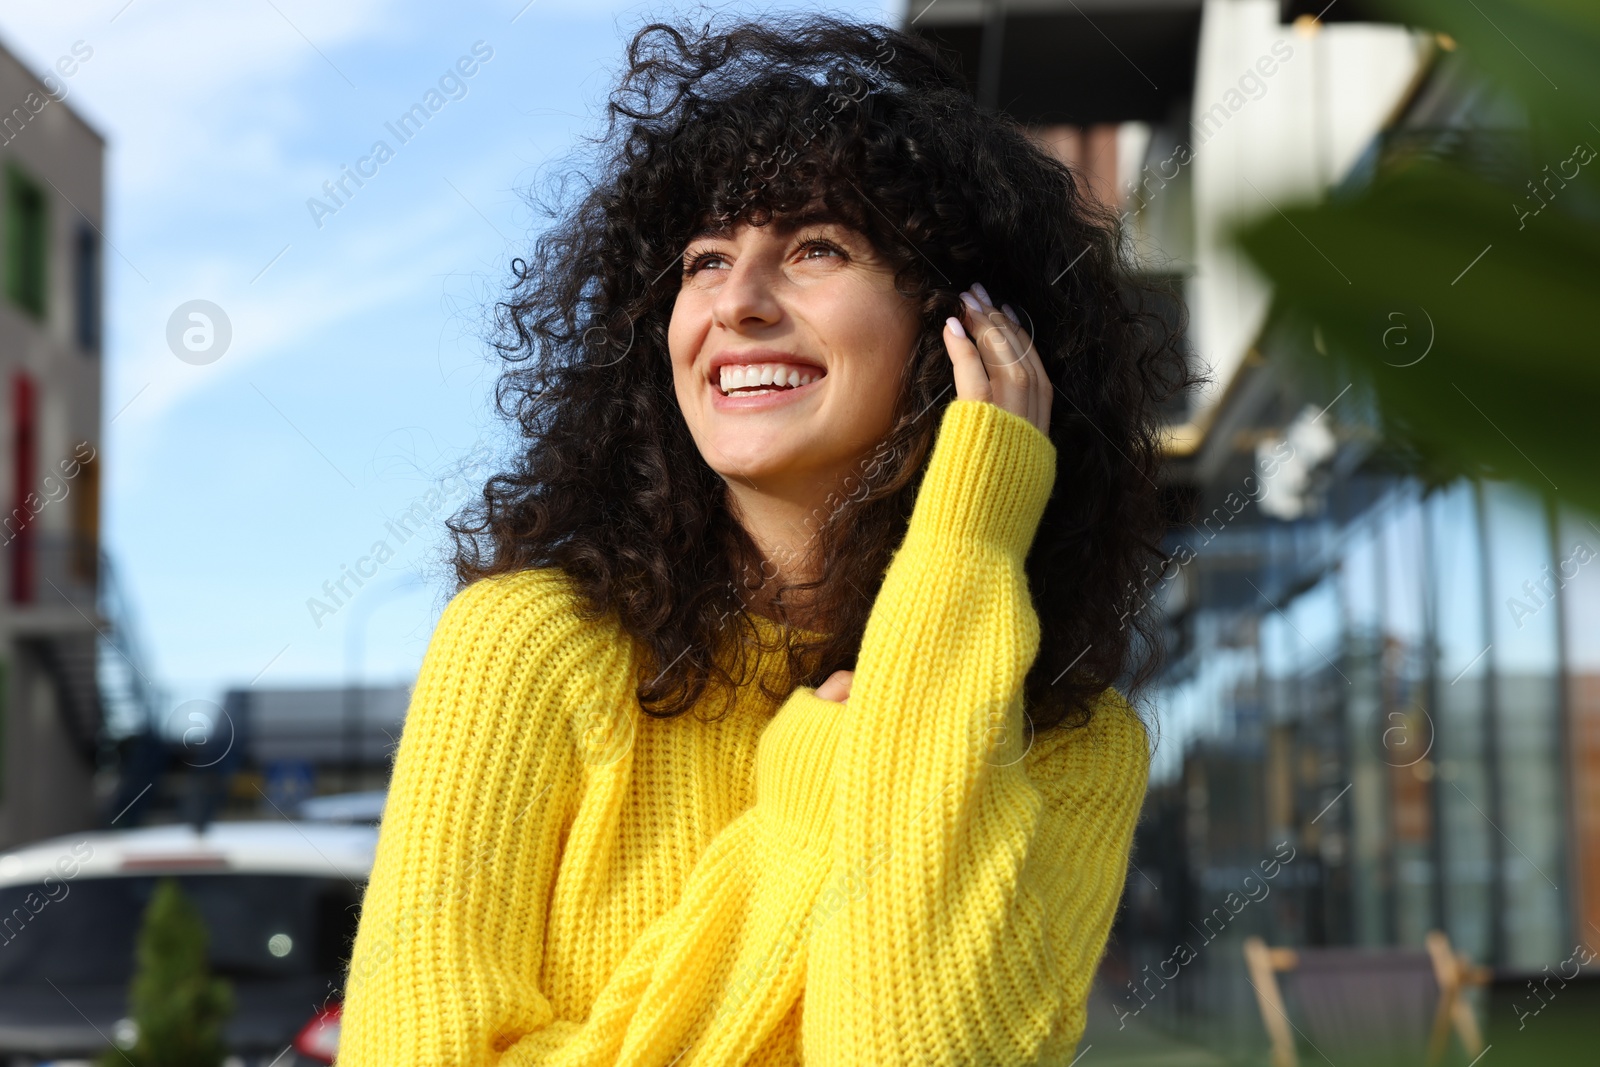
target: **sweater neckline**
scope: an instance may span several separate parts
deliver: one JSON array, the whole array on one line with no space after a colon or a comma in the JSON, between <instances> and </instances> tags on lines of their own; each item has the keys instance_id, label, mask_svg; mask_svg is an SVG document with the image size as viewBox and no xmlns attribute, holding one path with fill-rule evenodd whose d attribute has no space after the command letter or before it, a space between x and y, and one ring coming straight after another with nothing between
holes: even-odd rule
<instances>
[{"instance_id":1,"label":"sweater neckline","mask_svg":"<svg viewBox=\"0 0 1600 1067\"><path fill-rule=\"evenodd\" d=\"M779 636L792 633L809 640L822 640L831 635L820 632L780 623L776 620L752 610L746 613L761 631L764 637Z\"/></svg>"}]
</instances>

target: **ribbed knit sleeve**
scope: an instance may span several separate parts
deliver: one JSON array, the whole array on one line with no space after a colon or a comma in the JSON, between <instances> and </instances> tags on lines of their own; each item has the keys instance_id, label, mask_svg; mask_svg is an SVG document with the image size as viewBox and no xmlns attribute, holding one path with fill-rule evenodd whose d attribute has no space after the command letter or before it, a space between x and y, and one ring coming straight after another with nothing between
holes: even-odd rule
<instances>
[{"instance_id":1,"label":"ribbed knit sleeve","mask_svg":"<svg viewBox=\"0 0 1600 1067\"><path fill-rule=\"evenodd\" d=\"M905 539L890 566L868 622L831 766L834 794L831 832L824 842L834 871L870 871L833 907L824 899L809 945L803 1039L807 1067L852 1064L1033 1064L1042 1055L1069 1054L1082 1032L1086 997L1125 878L1134 824L1145 792L1148 760L1143 727L1120 699L1108 693L1088 729L1051 731L1023 750L1022 684L1037 654L1040 631L1023 564L1054 483L1055 449L1047 437L1025 419L989 403L956 400L948 408Z\"/></svg>"},{"instance_id":2,"label":"ribbed knit sleeve","mask_svg":"<svg viewBox=\"0 0 1600 1067\"><path fill-rule=\"evenodd\" d=\"M590 624L578 620L557 571L531 571L476 582L458 593L443 612L424 658L408 707L350 966L338 1058L341 1067L463 1067L495 1063L510 1034L543 1029L554 1022L548 999L535 983L541 967L548 896L557 870L563 834L583 780L570 709L583 706L578 668L590 669L597 657Z\"/></svg>"}]
</instances>

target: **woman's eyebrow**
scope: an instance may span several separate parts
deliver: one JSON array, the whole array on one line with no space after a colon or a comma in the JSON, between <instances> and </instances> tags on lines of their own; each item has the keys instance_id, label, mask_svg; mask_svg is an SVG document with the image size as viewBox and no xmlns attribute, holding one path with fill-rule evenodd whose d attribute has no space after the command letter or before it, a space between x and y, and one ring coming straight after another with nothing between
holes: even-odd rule
<instances>
[{"instance_id":1,"label":"woman's eyebrow","mask_svg":"<svg viewBox=\"0 0 1600 1067\"><path fill-rule=\"evenodd\" d=\"M805 226L824 224L835 224L850 230L854 228L835 212L825 208L815 208L795 214L780 216L769 223L778 234L788 235ZM689 238L689 242L711 239L726 239L732 236L733 227L724 224L705 226L697 231Z\"/></svg>"},{"instance_id":2,"label":"woman's eyebrow","mask_svg":"<svg viewBox=\"0 0 1600 1067\"><path fill-rule=\"evenodd\" d=\"M787 233L809 225L833 224L848 229L854 228L836 212L826 207L818 206L790 216L786 216L777 221L780 231Z\"/></svg>"},{"instance_id":3,"label":"woman's eyebrow","mask_svg":"<svg viewBox=\"0 0 1600 1067\"><path fill-rule=\"evenodd\" d=\"M732 227L725 225L709 225L701 228L692 233L687 240L686 244L701 240L712 239L723 239L731 237Z\"/></svg>"}]
</instances>

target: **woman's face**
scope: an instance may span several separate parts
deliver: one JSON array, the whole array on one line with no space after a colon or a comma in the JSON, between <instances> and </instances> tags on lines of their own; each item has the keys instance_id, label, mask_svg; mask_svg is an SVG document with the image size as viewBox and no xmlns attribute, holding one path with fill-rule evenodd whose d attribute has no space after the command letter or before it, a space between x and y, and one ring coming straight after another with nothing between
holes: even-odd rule
<instances>
[{"instance_id":1,"label":"woman's face","mask_svg":"<svg viewBox=\"0 0 1600 1067\"><path fill-rule=\"evenodd\" d=\"M905 371L920 329L914 300L895 291L892 270L860 232L837 222L793 223L778 217L760 228L741 222L729 233L703 233L686 246L682 284L670 318L669 343L677 398L691 433L709 465L735 486L803 502L831 492L888 433Z\"/></svg>"}]
</instances>

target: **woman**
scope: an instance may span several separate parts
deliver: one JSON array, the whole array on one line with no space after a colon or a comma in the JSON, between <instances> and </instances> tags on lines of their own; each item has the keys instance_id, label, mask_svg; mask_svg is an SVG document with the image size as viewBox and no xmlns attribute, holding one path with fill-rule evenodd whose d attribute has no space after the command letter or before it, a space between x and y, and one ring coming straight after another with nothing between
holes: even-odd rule
<instances>
[{"instance_id":1,"label":"woman","mask_svg":"<svg viewBox=\"0 0 1600 1067\"><path fill-rule=\"evenodd\" d=\"M541 245L501 309L508 368L497 394L526 448L454 528L461 588L442 615L412 696L348 980L340 1062L348 1067L491 1064L884 1064L1068 1062L1084 1025L1086 994L1119 898L1149 765L1145 729L1110 683L1133 675L1135 579L1159 555L1154 404L1185 375L1169 337L1125 304L1115 225L1011 121L977 111L956 72L916 38L881 27L814 18L693 34L654 24L632 39L595 186Z\"/></svg>"}]
</instances>

